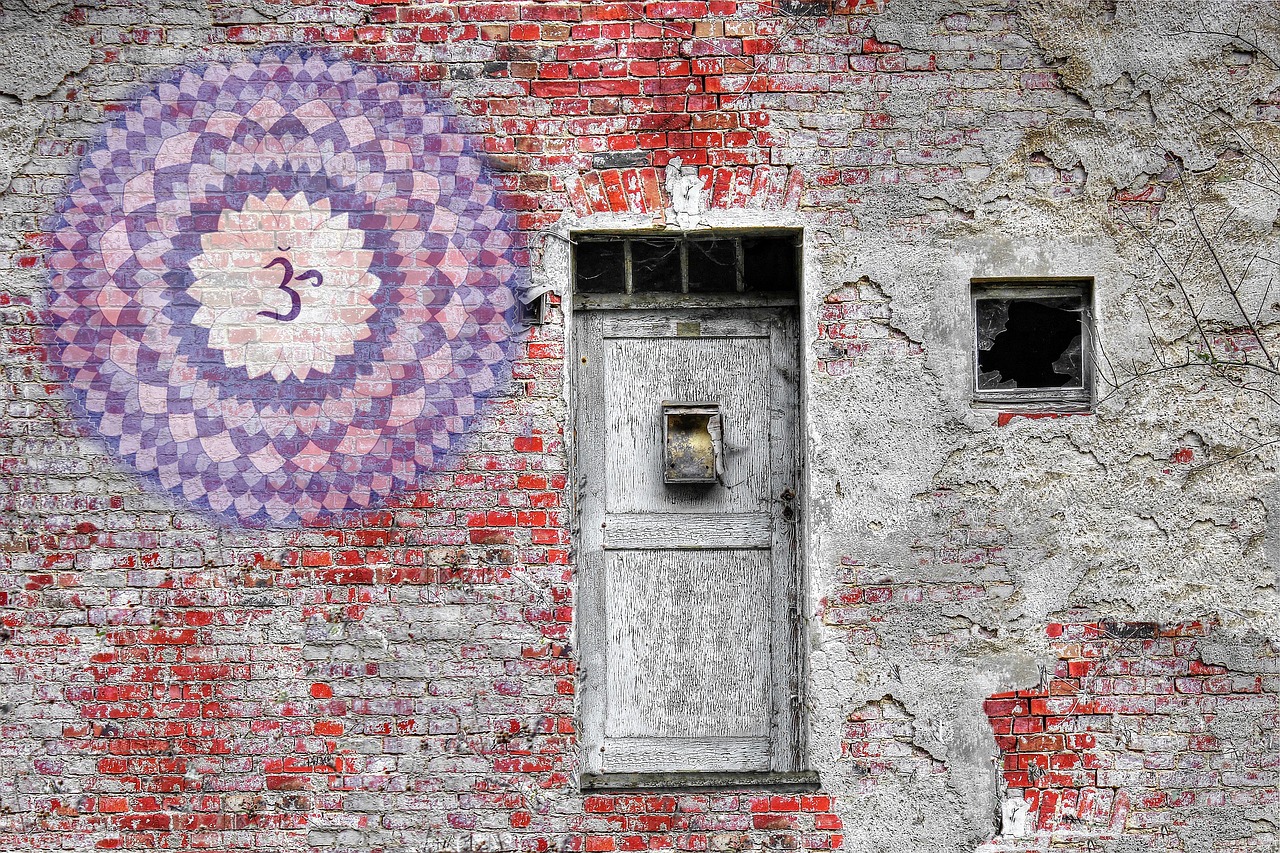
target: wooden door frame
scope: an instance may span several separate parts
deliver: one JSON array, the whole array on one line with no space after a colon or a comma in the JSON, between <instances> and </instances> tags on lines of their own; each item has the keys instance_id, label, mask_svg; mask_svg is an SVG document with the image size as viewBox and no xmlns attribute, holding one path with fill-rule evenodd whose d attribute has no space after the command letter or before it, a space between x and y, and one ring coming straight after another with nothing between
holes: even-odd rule
<instances>
[{"instance_id":1,"label":"wooden door frame","mask_svg":"<svg viewBox=\"0 0 1280 853\"><path fill-rule=\"evenodd\" d=\"M710 789L744 785L789 790L811 790L819 783L816 774L808 770L806 704L807 658L802 649L805 622L808 471L804 445L806 400L803 297L804 266L800 271L801 290L791 299L749 297L739 294L712 298L675 294L670 300L650 297L641 304L611 304L597 296L580 306L572 291L573 265L571 252L568 265L569 285L565 290L566 328L569 473L575 579L574 637L580 660L575 700L582 763L578 776L582 789ZM730 309L744 316L759 311L778 324L782 334L771 336L770 364L792 364L795 375L787 378L774 368L773 383L789 383L795 409L789 420L782 412L784 442L794 467L771 457L771 489L794 491L795 523L775 525L774 538L785 537L782 552L789 554L788 566L774 568L773 579L780 587L773 603L771 624L782 620L786 627L771 636L785 635L787 684L774 677L781 668L775 654L771 664L771 753L774 757L770 771L721 773L605 773L592 747L602 743L607 700L594 694L605 687L603 679L591 679L591 672L604 670L608 636L603 607L604 548L600 532L583 530L582 499L585 478L603 483L604 456L584 451L577 437L590 428L584 420L604 417L603 317L615 312L610 309L668 308L683 310ZM611 232L610 236L657 235L652 231ZM742 233L778 233L776 229L742 229ZM786 357L776 351L779 345L794 350ZM789 706L784 714L778 707L779 701ZM778 731L779 719L790 722ZM663 236L678 236L678 232L661 232ZM788 228L802 241L802 232Z\"/></svg>"}]
</instances>

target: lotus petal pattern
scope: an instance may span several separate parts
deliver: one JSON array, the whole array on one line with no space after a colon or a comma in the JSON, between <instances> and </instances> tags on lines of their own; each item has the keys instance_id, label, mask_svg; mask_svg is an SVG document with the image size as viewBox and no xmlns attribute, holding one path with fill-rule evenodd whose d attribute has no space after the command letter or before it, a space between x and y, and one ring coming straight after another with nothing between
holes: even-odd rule
<instances>
[{"instance_id":1,"label":"lotus petal pattern","mask_svg":"<svg viewBox=\"0 0 1280 853\"><path fill-rule=\"evenodd\" d=\"M295 523L372 505L441 463L467 431L485 401L509 381L516 268L505 214L469 142L435 101L371 68L296 50L235 63L182 67L138 97L90 148L52 223L50 312L56 330L52 361L72 391L79 412L134 469L191 503L254 525Z\"/></svg>"}]
</instances>

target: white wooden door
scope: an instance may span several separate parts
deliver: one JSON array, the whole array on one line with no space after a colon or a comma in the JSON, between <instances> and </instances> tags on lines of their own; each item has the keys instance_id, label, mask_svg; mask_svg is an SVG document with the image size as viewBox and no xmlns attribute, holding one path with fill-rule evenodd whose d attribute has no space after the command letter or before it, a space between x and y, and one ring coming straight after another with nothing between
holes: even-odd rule
<instances>
[{"instance_id":1,"label":"white wooden door","mask_svg":"<svg viewBox=\"0 0 1280 853\"><path fill-rule=\"evenodd\" d=\"M585 311L578 314L576 443L580 558L578 627L582 668L580 686L586 772L596 778L622 774L763 774L798 769L796 618L796 495L799 489L796 370L797 342L793 310L673 309L658 311ZM686 400L718 404L722 429L720 482L696 485L664 483L663 402Z\"/></svg>"}]
</instances>

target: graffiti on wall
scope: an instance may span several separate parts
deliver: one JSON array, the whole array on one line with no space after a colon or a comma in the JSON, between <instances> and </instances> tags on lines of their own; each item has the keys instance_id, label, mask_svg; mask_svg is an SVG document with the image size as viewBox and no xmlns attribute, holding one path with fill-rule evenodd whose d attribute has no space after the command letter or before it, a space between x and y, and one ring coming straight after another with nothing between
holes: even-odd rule
<instances>
[{"instance_id":1,"label":"graffiti on wall","mask_svg":"<svg viewBox=\"0 0 1280 853\"><path fill-rule=\"evenodd\" d=\"M233 63L182 67L138 97L89 149L52 222L50 310L55 328L53 361L72 390L77 411L131 467L192 504L253 524L290 524L372 505L442 462L471 425L486 397L502 389L509 374L516 270L505 218L479 160L443 109L413 87L354 63L293 50Z\"/></svg>"}]
</instances>

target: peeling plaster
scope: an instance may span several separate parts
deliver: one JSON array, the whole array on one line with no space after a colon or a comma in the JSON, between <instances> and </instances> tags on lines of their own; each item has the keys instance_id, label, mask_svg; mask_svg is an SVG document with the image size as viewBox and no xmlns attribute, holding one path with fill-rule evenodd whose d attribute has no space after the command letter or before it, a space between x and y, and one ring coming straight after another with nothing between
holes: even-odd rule
<instances>
[{"instance_id":1,"label":"peeling plaster","mask_svg":"<svg viewBox=\"0 0 1280 853\"><path fill-rule=\"evenodd\" d=\"M40 108L36 105L24 104L0 103L0 192L7 190L14 176L19 173L32 157L36 139L44 124Z\"/></svg>"},{"instance_id":2,"label":"peeling plaster","mask_svg":"<svg viewBox=\"0 0 1280 853\"><path fill-rule=\"evenodd\" d=\"M1033 3L1015 32L1062 59L1063 106L1047 126L983 139L979 148L990 169L967 169L963 181L918 187L870 187L857 198L858 228L830 233L827 265L841 281L875 281L891 307L891 326L924 346L924 360L913 367L869 355L839 378L818 374L810 387L814 511L821 520L810 565L830 567L848 555L894 582L925 584L964 579L988 589L978 602L898 605L872 627L877 645L852 654L817 630L811 666L817 693L851 709L890 688L927 743L930 731L945 732L948 791L964 792L963 820L934 843L953 850L999 828L998 793L990 770L995 751L986 717L973 711L992 692L1040 683L1045 664L1044 624L1073 609L1161 623L1212 615L1227 624L1280 636L1280 604L1276 589L1275 457L1256 445L1280 428L1280 412L1263 394L1223 386L1193 369L1152 375L1112 393L1103 382L1095 415L995 423L997 412L970 404L971 323L967 290L972 277L1088 276L1095 280L1097 334L1112 362L1152 366L1151 334L1171 352L1184 351L1190 320L1155 251L1113 214L1119 192L1172 183L1169 202L1153 211L1157 247L1182 264L1206 321L1228 328L1240 318L1197 239L1179 177L1211 231L1231 216L1217 247L1229 270L1245 270L1251 251L1275 252L1279 189L1255 162L1232 155L1232 150L1280 153L1272 124L1251 121L1250 105L1280 82L1263 58L1243 62L1224 37L1186 35L1202 9L1211 29L1266 27L1274 6L1120 3L1111 22L1098 3ZM962 39L965 18L999 12L949 3L902 0L871 22L877 39L926 52L944 30ZM912 542L944 549L949 537L989 526L1007 531L1002 564L967 570L921 559ZM903 817L899 800L888 796L845 813L854 849L887 849L884 815ZM1246 274L1240 295L1270 324L1276 310L1262 303L1270 270ZM955 651L940 660L922 661L909 650L920 637L949 639ZM1246 838L1252 820L1205 813L1204 819L1232 838ZM938 489L963 509L964 527L935 506ZM923 237L883 225L927 218ZM1271 659L1236 661L1241 672L1271 672ZM1039 155L1056 173L1048 184L1032 179ZM1186 850L1207 850L1208 833L1192 830ZM834 724L825 710L814 714L814 733ZM825 569L817 596L832 592L832 572ZM936 85L911 96L936 99L944 90ZM1256 38L1269 46L1278 34L1274 27ZM959 818L945 795L937 809ZM912 850L917 836L891 835ZM1128 850L1122 839L1111 839L1106 850Z\"/></svg>"},{"instance_id":3,"label":"peeling plaster","mask_svg":"<svg viewBox=\"0 0 1280 853\"><path fill-rule=\"evenodd\" d=\"M87 41L81 32L62 26L61 16L72 4L55 0L36 2L6 0L5 7L0 13L0 93L13 96L24 102L52 93L68 76L86 68L92 59Z\"/></svg>"}]
</instances>

